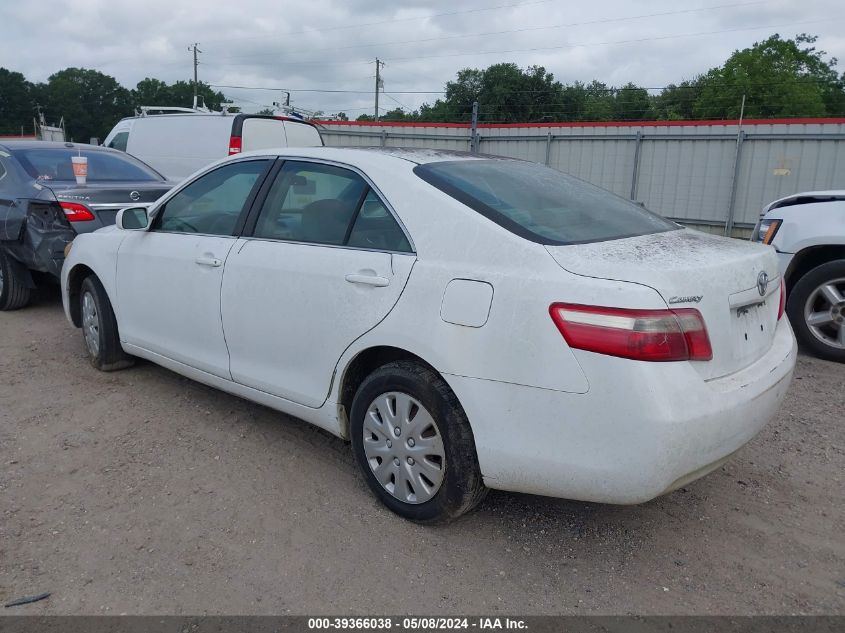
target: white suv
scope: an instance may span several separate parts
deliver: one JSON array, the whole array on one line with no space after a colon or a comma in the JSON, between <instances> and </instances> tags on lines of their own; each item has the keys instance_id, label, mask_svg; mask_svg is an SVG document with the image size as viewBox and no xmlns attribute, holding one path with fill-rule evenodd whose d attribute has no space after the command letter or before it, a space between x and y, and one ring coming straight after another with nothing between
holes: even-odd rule
<instances>
[{"instance_id":1,"label":"white suv","mask_svg":"<svg viewBox=\"0 0 845 633\"><path fill-rule=\"evenodd\" d=\"M788 293L787 312L798 340L819 357L845 363L845 190L797 193L775 201L764 207L751 240L773 245L777 252Z\"/></svg>"}]
</instances>

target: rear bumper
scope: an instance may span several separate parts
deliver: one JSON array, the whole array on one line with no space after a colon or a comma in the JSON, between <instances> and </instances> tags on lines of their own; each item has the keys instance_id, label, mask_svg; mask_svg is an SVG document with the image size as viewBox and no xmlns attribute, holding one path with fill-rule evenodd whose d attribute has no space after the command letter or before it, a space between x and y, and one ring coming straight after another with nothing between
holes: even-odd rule
<instances>
[{"instance_id":1,"label":"rear bumper","mask_svg":"<svg viewBox=\"0 0 845 633\"><path fill-rule=\"evenodd\" d=\"M466 410L474 432L480 466L486 484L492 488L589 501L628 504L644 502L687 483L715 469L756 435L776 413L791 381L798 348L787 319L780 320L772 347L764 357L735 375L704 382L690 363L643 363L579 352L578 357L591 384L588 394L571 394L491 381L452 376L445 376Z\"/></svg>"}]
</instances>

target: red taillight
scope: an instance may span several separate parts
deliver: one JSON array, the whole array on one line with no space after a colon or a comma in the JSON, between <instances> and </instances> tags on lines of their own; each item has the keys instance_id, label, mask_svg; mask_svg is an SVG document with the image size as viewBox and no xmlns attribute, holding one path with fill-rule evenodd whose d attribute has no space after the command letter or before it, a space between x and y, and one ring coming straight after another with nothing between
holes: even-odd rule
<instances>
[{"instance_id":1,"label":"red taillight","mask_svg":"<svg viewBox=\"0 0 845 633\"><path fill-rule=\"evenodd\" d=\"M697 309L661 310L639 310L556 303L550 306L550 315L570 347L612 356L645 361L712 360L712 349L702 316Z\"/></svg>"},{"instance_id":2,"label":"red taillight","mask_svg":"<svg viewBox=\"0 0 845 633\"><path fill-rule=\"evenodd\" d=\"M60 201L59 203L69 221L74 222L91 221L95 219L94 215L88 207L80 203Z\"/></svg>"},{"instance_id":3,"label":"red taillight","mask_svg":"<svg viewBox=\"0 0 845 633\"><path fill-rule=\"evenodd\" d=\"M236 154L241 153L242 149L242 138L238 136L230 136L229 148L228 153L230 156Z\"/></svg>"},{"instance_id":4,"label":"red taillight","mask_svg":"<svg viewBox=\"0 0 845 633\"><path fill-rule=\"evenodd\" d=\"M786 297L785 284L785 278L781 276L780 283L780 287L779 306L777 319L780 320L784 314L785 310Z\"/></svg>"}]
</instances>

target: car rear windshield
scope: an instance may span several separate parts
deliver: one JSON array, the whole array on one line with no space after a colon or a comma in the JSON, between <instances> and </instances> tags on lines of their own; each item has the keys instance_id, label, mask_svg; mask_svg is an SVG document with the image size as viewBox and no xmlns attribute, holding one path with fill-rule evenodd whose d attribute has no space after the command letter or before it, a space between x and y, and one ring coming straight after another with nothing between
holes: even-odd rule
<instances>
[{"instance_id":1,"label":"car rear windshield","mask_svg":"<svg viewBox=\"0 0 845 633\"><path fill-rule=\"evenodd\" d=\"M425 181L519 236L541 244L560 245L604 241L674 230L680 227L634 203L584 181L534 163L502 158L437 162L419 165L413 171Z\"/></svg>"},{"instance_id":2,"label":"car rear windshield","mask_svg":"<svg viewBox=\"0 0 845 633\"><path fill-rule=\"evenodd\" d=\"M15 150L12 152L26 171L32 178L51 181L74 181L74 177L71 156L83 156L88 158L87 182L150 181L162 181L163 179L158 173L132 157L121 153L105 151L95 151L73 148L32 148Z\"/></svg>"}]
</instances>

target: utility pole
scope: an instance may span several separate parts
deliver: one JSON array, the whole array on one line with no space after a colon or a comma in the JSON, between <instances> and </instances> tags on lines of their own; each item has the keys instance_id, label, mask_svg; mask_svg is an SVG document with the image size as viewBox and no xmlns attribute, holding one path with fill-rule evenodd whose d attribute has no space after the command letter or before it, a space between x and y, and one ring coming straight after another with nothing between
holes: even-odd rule
<instances>
[{"instance_id":1,"label":"utility pole","mask_svg":"<svg viewBox=\"0 0 845 633\"><path fill-rule=\"evenodd\" d=\"M728 237L732 236L734 223L735 207L737 191L737 184L739 177L741 162L741 152L745 134L742 129L746 99L746 95L744 92L742 98L738 123L734 162L733 177L731 184L731 192L729 205L724 234Z\"/></svg>"},{"instance_id":2,"label":"utility pole","mask_svg":"<svg viewBox=\"0 0 845 633\"><path fill-rule=\"evenodd\" d=\"M195 42L188 50L193 52L193 69L194 73L193 86L194 89L193 94L193 108L196 109L198 104L198 56L197 58L198 53L202 53L202 51L198 49L198 43Z\"/></svg>"},{"instance_id":3,"label":"utility pole","mask_svg":"<svg viewBox=\"0 0 845 633\"><path fill-rule=\"evenodd\" d=\"M376 63L375 86L375 102L374 119L377 123L379 119L379 91L383 86L383 82L380 73L380 69L384 66L384 62L383 62L376 58L375 63Z\"/></svg>"},{"instance_id":4,"label":"utility pole","mask_svg":"<svg viewBox=\"0 0 845 633\"><path fill-rule=\"evenodd\" d=\"M478 153L478 133L477 133L479 105L478 101L474 101L473 103L471 123L471 128L470 149L471 153Z\"/></svg>"}]
</instances>

